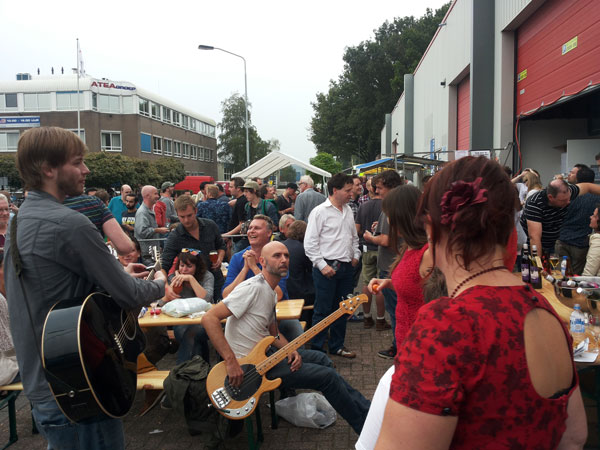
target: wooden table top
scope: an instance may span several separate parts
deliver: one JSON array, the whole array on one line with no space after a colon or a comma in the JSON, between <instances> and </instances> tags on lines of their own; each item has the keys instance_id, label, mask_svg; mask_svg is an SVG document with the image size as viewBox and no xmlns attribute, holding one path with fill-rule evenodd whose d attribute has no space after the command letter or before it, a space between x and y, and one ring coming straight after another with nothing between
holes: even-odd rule
<instances>
[{"instance_id":1,"label":"wooden table top","mask_svg":"<svg viewBox=\"0 0 600 450\"><path fill-rule=\"evenodd\" d=\"M200 324L202 320L202 317L192 318L184 317L176 318L163 313L154 316L150 314L149 309L143 317L138 319L138 322L141 327L166 326L172 326L185 325ZM277 303L276 310L277 320L297 319L300 318L304 304L304 299L294 299L292 300L283 300Z\"/></svg>"}]
</instances>

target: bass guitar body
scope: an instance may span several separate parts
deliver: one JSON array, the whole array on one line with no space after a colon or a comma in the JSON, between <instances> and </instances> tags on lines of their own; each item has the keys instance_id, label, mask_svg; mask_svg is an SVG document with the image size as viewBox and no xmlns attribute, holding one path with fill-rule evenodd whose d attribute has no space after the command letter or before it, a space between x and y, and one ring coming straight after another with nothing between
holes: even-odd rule
<instances>
[{"instance_id":1,"label":"bass guitar body","mask_svg":"<svg viewBox=\"0 0 600 450\"><path fill-rule=\"evenodd\" d=\"M123 417L130 409L135 398L137 379L137 357L145 348L145 337L138 326L136 315L120 308L106 293L93 293L83 299L74 299L62 301L55 304L48 314L44 326L42 341L42 352L43 362L50 388L62 412L74 423L102 414L115 418Z\"/></svg>"},{"instance_id":2,"label":"bass guitar body","mask_svg":"<svg viewBox=\"0 0 600 450\"><path fill-rule=\"evenodd\" d=\"M281 384L281 379L270 380L257 372L256 366L267 359L266 352L274 340L274 336L268 336L259 341L248 355L238 360L244 374L243 382L239 387L235 388L229 384L225 361L220 362L212 368L206 380L206 385L211 401L221 414L230 419L242 419L252 414L262 393L274 390Z\"/></svg>"}]
</instances>

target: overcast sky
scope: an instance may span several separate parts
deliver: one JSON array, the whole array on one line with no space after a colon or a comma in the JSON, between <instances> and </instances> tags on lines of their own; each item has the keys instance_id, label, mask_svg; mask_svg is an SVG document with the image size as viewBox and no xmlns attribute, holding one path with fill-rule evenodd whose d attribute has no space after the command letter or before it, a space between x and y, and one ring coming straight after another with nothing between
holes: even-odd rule
<instances>
[{"instance_id":1,"label":"overcast sky","mask_svg":"<svg viewBox=\"0 0 600 450\"><path fill-rule=\"evenodd\" d=\"M443 5L444 0L346 1L329 0L294 2L263 0L247 1L119 1L106 0L101 2L63 1L49 2L0 0L1 80L14 80L17 72L28 72L35 76L38 66L42 75L49 75L53 65L56 73L76 66L76 38L79 38L86 72L91 76L129 82L159 94L218 122L221 118L221 102L235 92L244 93L243 60L222 52L197 50L198 44L213 45L244 56L247 62L248 94L252 109L252 121L263 139L279 139L282 151L306 162L317 152L308 138L312 107L317 92L327 92L330 79L336 79L342 73L344 48L373 38L373 31L385 21L409 15L421 16L428 7L435 9Z\"/></svg>"}]
</instances>

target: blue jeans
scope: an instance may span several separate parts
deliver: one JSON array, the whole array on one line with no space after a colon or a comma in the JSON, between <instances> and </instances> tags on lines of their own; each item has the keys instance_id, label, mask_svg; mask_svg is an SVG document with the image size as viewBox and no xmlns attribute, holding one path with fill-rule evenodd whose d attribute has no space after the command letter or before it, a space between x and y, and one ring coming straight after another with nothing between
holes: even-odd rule
<instances>
[{"instance_id":1,"label":"blue jeans","mask_svg":"<svg viewBox=\"0 0 600 450\"><path fill-rule=\"evenodd\" d=\"M290 342L302 334L304 331L298 319L290 319L288 320L282 320L278 322L278 328L280 333Z\"/></svg>"},{"instance_id":2,"label":"blue jeans","mask_svg":"<svg viewBox=\"0 0 600 450\"><path fill-rule=\"evenodd\" d=\"M390 316L391 329L393 337L392 346L396 349L396 340L395 336L396 322L396 312L397 298L396 293L394 289L385 288L382 291L384 298L385 311L386 310ZM380 271L379 278L389 278L389 273L386 271Z\"/></svg>"},{"instance_id":3,"label":"blue jeans","mask_svg":"<svg viewBox=\"0 0 600 450\"><path fill-rule=\"evenodd\" d=\"M205 361L209 362L208 336L204 328L200 325L182 325L173 327L174 335L180 346L177 352L176 364L180 364L191 359L196 355L200 355Z\"/></svg>"},{"instance_id":4,"label":"blue jeans","mask_svg":"<svg viewBox=\"0 0 600 450\"><path fill-rule=\"evenodd\" d=\"M119 450L125 448L122 421L104 416L100 416L77 423L70 422L60 410L55 401L32 403L32 413L38 429L48 442L48 450Z\"/></svg>"},{"instance_id":5,"label":"blue jeans","mask_svg":"<svg viewBox=\"0 0 600 450\"><path fill-rule=\"evenodd\" d=\"M350 263L341 263L339 268L336 273L332 278L328 278L323 275L319 269L313 266L313 279L315 287L315 297L313 319L311 323L316 324L328 316L339 308L339 303L347 297L353 290L354 274L354 269ZM330 353L335 353L344 346L347 321L347 317L344 315L334 322L329 328L329 340L328 345ZM316 350L322 350L327 334L327 330L317 335L312 341L312 348Z\"/></svg>"},{"instance_id":6,"label":"blue jeans","mask_svg":"<svg viewBox=\"0 0 600 450\"><path fill-rule=\"evenodd\" d=\"M268 379L282 378L281 388L288 389L310 389L320 391L339 414L347 421L357 434L360 434L370 407L370 402L359 392L350 386L340 374L333 368L333 364L326 354L318 351L308 350L297 350L302 358L302 366L295 372L291 372L287 359L281 362L267 373ZM267 354L272 354L274 350L270 350Z\"/></svg>"}]
</instances>

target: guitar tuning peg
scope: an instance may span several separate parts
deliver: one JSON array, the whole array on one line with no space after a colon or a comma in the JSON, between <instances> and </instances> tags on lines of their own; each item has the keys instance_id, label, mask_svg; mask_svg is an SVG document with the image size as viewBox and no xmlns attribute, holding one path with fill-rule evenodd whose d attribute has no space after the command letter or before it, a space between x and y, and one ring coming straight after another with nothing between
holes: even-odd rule
<instances>
[{"instance_id":1,"label":"guitar tuning peg","mask_svg":"<svg viewBox=\"0 0 600 450\"><path fill-rule=\"evenodd\" d=\"M352 294L348 294L346 297L346 299L351 299L355 296Z\"/></svg>"}]
</instances>

